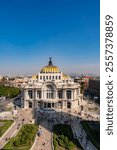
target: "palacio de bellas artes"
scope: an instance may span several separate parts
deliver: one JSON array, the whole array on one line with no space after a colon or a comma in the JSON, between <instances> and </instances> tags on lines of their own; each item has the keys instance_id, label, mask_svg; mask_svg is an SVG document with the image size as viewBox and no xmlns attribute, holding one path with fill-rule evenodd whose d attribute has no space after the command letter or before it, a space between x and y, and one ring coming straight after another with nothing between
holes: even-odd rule
<instances>
[{"instance_id":1,"label":"palacio de bellas artes","mask_svg":"<svg viewBox=\"0 0 117 150\"><path fill-rule=\"evenodd\" d=\"M71 124L72 117L76 117L87 120L99 120L99 113L94 111L95 112L89 111L94 108L95 108L95 103L90 102L85 98L81 92L81 85L78 83L74 82L74 79L68 75L60 71L59 67L58 67L54 65L51 56L49 59L48 65L44 66L37 75L33 75L29 80L28 83L23 85L21 94L22 96L21 101L22 109L30 111L31 109L32 111L33 117L33 121L37 121L39 124L39 120L44 121L44 114L46 115L46 119L51 119L51 121L58 123L63 123L67 122Z\"/></svg>"}]
</instances>

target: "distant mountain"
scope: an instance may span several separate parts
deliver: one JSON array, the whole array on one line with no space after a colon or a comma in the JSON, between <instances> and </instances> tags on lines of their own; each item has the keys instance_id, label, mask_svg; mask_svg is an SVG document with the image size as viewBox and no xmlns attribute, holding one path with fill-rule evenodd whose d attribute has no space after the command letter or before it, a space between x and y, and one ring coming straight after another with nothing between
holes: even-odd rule
<instances>
[{"instance_id":1,"label":"distant mountain","mask_svg":"<svg viewBox=\"0 0 117 150\"><path fill-rule=\"evenodd\" d=\"M73 77L80 76L82 75L75 73L66 73L70 76L75 76Z\"/></svg>"},{"instance_id":2,"label":"distant mountain","mask_svg":"<svg viewBox=\"0 0 117 150\"><path fill-rule=\"evenodd\" d=\"M99 77L101 75L91 74L92 73L87 74L83 74L71 73L66 73L71 76L77 77L80 76L78 77L83 76L88 76L95 77Z\"/></svg>"}]
</instances>

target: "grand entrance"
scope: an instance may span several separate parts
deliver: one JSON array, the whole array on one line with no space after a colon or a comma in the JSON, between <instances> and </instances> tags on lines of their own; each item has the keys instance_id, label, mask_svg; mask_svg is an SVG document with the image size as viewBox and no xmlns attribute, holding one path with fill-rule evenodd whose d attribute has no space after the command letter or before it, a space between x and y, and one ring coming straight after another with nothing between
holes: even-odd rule
<instances>
[{"instance_id":1,"label":"grand entrance","mask_svg":"<svg viewBox=\"0 0 117 150\"><path fill-rule=\"evenodd\" d=\"M67 104L67 108L71 109L71 103L69 101Z\"/></svg>"},{"instance_id":2,"label":"grand entrance","mask_svg":"<svg viewBox=\"0 0 117 150\"><path fill-rule=\"evenodd\" d=\"M48 105L48 108L51 108L51 103L48 103L47 107Z\"/></svg>"}]
</instances>

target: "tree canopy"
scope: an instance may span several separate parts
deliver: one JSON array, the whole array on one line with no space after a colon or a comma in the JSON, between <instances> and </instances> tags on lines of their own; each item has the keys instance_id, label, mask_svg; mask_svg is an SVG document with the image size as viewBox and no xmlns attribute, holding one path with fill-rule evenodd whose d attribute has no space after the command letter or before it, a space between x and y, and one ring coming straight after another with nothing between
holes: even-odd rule
<instances>
[{"instance_id":1,"label":"tree canopy","mask_svg":"<svg viewBox=\"0 0 117 150\"><path fill-rule=\"evenodd\" d=\"M20 89L16 87L0 86L0 96L4 96L10 98L12 98L18 96L20 93Z\"/></svg>"}]
</instances>

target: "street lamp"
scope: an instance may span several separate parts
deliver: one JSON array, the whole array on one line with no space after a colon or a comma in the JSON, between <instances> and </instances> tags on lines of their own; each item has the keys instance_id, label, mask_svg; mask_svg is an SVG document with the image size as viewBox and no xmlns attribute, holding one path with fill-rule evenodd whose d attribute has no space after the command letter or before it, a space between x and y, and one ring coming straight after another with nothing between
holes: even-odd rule
<instances>
[{"instance_id":1,"label":"street lamp","mask_svg":"<svg viewBox=\"0 0 117 150\"><path fill-rule=\"evenodd\" d=\"M70 116L69 114L70 118L70 127L71 125L71 109L70 112Z\"/></svg>"},{"instance_id":2,"label":"street lamp","mask_svg":"<svg viewBox=\"0 0 117 150\"><path fill-rule=\"evenodd\" d=\"M86 140L85 149L87 148L88 140L89 140L88 136L86 136Z\"/></svg>"},{"instance_id":3,"label":"street lamp","mask_svg":"<svg viewBox=\"0 0 117 150\"><path fill-rule=\"evenodd\" d=\"M62 121L62 101L61 103L61 123Z\"/></svg>"}]
</instances>

